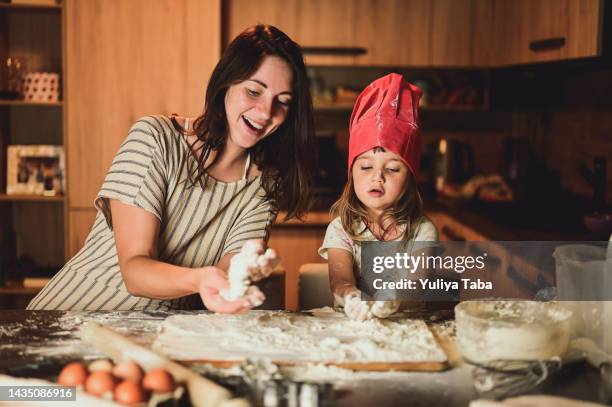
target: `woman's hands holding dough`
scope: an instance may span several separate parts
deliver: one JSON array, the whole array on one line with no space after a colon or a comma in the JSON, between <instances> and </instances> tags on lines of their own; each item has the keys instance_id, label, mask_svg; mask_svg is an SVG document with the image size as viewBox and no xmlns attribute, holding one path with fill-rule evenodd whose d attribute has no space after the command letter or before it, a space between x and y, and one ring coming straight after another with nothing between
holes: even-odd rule
<instances>
[{"instance_id":1,"label":"woman's hands holding dough","mask_svg":"<svg viewBox=\"0 0 612 407\"><path fill-rule=\"evenodd\" d=\"M221 291L229 289L229 282L226 274L222 269L212 266L202 268L201 276L199 284L199 293L204 304L208 310L221 313L238 313L250 310L258 300L262 302L264 298L263 294L255 287L256 291L249 293L243 297L231 301L224 299L221 295Z\"/></svg>"},{"instance_id":2,"label":"woman's hands holding dough","mask_svg":"<svg viewBox=\"0 0 612 407\"><path fill-rule=\"evenodd\" d=\"M233 256L229 264L228 275L230 285L228 289L221 292L221 295L227 300L235 300L243 296L254 297L255 291L261 293L255 286L249 285L253 282L258 281L269 276L280 261L274 250L270 249L265 250L265 243L261 240L249 240L243 246L240 252ZM263 300L254 306L260 305Z\"/></svg>"}]
</instances>

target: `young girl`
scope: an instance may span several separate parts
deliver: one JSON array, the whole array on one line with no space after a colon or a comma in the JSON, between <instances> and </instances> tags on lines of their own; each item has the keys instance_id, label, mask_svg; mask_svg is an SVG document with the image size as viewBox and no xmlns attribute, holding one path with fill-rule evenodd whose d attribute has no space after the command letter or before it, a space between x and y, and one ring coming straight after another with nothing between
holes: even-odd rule
<instances>
[{"instance_id":1,"label":"young girl","mask_svg":"<svg viewBox=\"0 0 612 407\"><path fill-rule=\"evenodd\" d=\"M390 241L394 240L437 241L438 235L435 226L423 216L422 203L416 185L419 166L421 144L418 125L418 105L421 94L420 90L406 81L398 74L390 74L371 83L358 97L351 116L348 169L349 179L340 198L332 207L332 212L336 217L329 225L319 254L328 260L331 287L336 304L343 307L348 317L358 321L374 317L384 318L399 310L400 301L362 301L360 288L356 285L361 267L361 241Z\"/></svg>"}]
</instances>

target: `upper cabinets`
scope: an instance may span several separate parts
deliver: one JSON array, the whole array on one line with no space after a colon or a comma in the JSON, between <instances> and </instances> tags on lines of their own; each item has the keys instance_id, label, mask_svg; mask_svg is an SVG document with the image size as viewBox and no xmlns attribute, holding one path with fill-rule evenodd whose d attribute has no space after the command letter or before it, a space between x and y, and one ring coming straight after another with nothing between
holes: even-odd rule
<instances>
[{"instance_id":1,"label":"upper cabinets","mask_svg":"<svg viewBox=\"0 0 612 407\"><path fill-rule=\"evenodd\" d=\"M493 67L517 64L595 56L600 53L601 0L336 0L332 1L316 0L263 0L256 2L240 0L226 0L226 44L246 27L260 22L278 26L303 47L324 47L365 49L365 54L341 55L306 54L306 62L315 65L342 65L440 67Z\"/></svg>"},{"instance_id":2,"label":"upper cabinets","mask_svg":"<svg viewBox=\"0 0 612 407\"><path fill-rule=\"evenodd\" d=\"M225 36L224 41L226 45L246 28L258 23L263 23L275 26L282 30L303 47L320 47L353 48L361 46L356 41L356 34L357 28L355 22L358 6L353 0L310 0L306 1L294 0L261 0L257 1L239 0L228 0L224 3L226 7ZM306 62L310 64L328 65L350 65L356 63L356 55L319 55L306 54Z\"/></svg>"},{"instance_id":3,"label":"upper cabinets","mask_svg":"<svg viewBox=\"0 0 612 407\"><path fill-rule=\"evenodd\" d=\"M355 43L364 48L367 52L356 59L356 65L379 66L410 66L427 65L431 58L431 39L430 34L432 1L428 0L357 0L356 19L350 24L355 25Z\"/></svg>"},{"instance_id":4,"label":"upper cabinets","mask_svg":"<svg viewBox=\"0 0 612 407\"><path fill-rule=\"evenodd\" d=\"M240 0L226 0L226 45L244 29L259 22L277 26L305 49L305 58L307 63L313 65L363 65L367 66L404 65L427 65L431 58L430 41L432 0L310 0L306 1L292 0L262 0L255 2ZM308 48L317 48L336 49L335 53L329 54L308 52ZM364 50L365 54L359 52L343 54L347 49Z\"/></svg>"},{"instance_id":5,"label":"upper cabinets","mask_svg":"<svg viewBox=\"0 0 612 407\"><path fill-rule=\"evenodd\" d=\"M473 37L473 7L477 0L433 0L431 14L431 56L430 65L438 67L444 66L455 67L468 67L473 65L472 50L472 45L476 41Z\"/></svg>"},{"instance_id":6,"label":"upper cabinets","mask_svg":"<svg viewBox=\"0 0 612 407\"><path fill-rule=\"evenodd\" d=\"M496 0L492 3L494 8L494 23L493 36L495 43L495 51L491 56L490 66L499 66L578 58L596 56L600 54L601 0L516 0L510 1Z\"/></svg>"}]
</instances>

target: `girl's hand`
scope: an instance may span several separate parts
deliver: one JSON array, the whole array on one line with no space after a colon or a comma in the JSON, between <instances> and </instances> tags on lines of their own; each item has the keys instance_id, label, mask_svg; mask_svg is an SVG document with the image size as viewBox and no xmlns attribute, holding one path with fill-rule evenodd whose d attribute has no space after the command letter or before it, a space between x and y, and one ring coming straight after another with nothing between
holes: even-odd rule
<instances>
[{"instance_id":1,"label":"girl's hand","mask_svg":"<svg viewBox=\"0 0 612 407\"><path fill-rule=\"evenodd\" d=\"M352 291L344 297L344 309L346 314L349 319L362 321L376 317L377 318L387 318L399 310L401 303L400 301L365 301L361 300L361 293L359 290Z\"/></svg>"},{"instance_id":2,"label":"girl's hand","mask_svg":"<svg viewBox=\"0 0 612 407\"><path fill-rule=\"evenodd\" d=\"M371 311L374 316L378 318L386 318L397 312L399 309L402 302L394 300L392 301L373 301L373 304L371 306Z\"/></svg>"},{"instance_id":3,"label":"girl's hand","mask_svg":"<svg viewBox=\"0 0 612 407\"><path fill-rule=\"evenodd\" d=\"M226 274L222 269L212 266L208 266L201 269L201 277L199 283L199 293L204 304L208 310L221 313L241 313L249 310L254 306L257 298L259 298L258 293L251 293L232 301L225 300L220 293L221 290L228 290L229 284ZM264 296L258 289L260 295Z\"/></svg>"},{"instance_id":4,"label":"girl's hand","mask_svg":"<svg viewBox=\"0 0 612 407\"><path fill-rule=\"evenodd\" d=\"M359 321L363 321L367 319L371 319L372 315L369 302L361 300L361 292L358 290L356 290L344 296L344 309L345 313L349 319Z\"/></svg>"}]
</instances>

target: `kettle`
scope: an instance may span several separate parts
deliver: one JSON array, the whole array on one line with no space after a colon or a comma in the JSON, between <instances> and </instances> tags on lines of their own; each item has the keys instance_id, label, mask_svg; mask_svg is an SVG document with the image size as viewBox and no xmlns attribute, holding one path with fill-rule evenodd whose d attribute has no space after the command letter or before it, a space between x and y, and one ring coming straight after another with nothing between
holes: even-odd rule
<instances>
[{"instance_id":1,"label":"kettle","mask_svg":"<svg viewBox=\"0 0 612 407\"><path fill-rule=\"evenodd\" d=\"M436 186L437 190L442 190L445 185L461 185L468 181L474 174L475 166L473 150L469 144L461 141L443 138L439 140L436 167L437 167Z\"/></svg>"}]
</instances>

